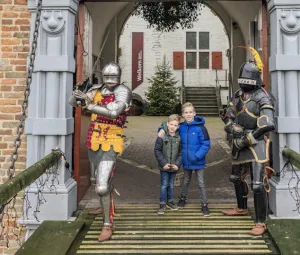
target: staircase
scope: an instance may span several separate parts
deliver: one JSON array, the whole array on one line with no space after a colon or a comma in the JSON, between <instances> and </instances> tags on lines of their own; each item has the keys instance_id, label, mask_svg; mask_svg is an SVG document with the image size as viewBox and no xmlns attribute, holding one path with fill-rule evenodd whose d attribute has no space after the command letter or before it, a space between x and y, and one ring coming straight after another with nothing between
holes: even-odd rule
<instances>
[{"instance_id":1,"label":"staircase","mask_svg":"<svg viewBox=\"0 0 300 255\"><path fill-rule=\"evenodd\" d=\"M219 114L218 102L216 93L216 89L213 87L185 87L185 102L189 102L193 104L195 108L197 115L206 116L218 116Z\"/></svg>"},{"instance_id":2,"label":"staircase","mask_svg":"<svg viewBox=\"0 0 300 255\"><path fill-rule=\"evenodd\" d=\"M205 254L216 255L221 254L240 255L245 254L250 255L261 254L278 254L278 253L266 236L252 237L249 233L254 224L252 217L247 215L232 217L222 215L222 210L231 208L235 205L225 204L210 204L211 217L204 217L200 210L199 204L188 204L184 209L177 211L173 211L167 210L164 215L157 215L158 204L116 204L115 229L112 240L101 243L97 241L103 223L101 215L97 216L94 220L79 246L76 254L108 254L106 255L119 254L142 255L148 254L155 255L162 254L166 255L183 254Z\"/></svg>"}]
</instances>

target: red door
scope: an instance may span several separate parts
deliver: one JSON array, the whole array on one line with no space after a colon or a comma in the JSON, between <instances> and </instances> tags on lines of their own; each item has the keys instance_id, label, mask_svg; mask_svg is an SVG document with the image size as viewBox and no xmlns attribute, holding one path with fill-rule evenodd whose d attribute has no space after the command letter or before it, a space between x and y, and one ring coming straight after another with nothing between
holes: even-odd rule
<instances>
[{"instance_id":1,"label":"red door","mask_svg":"<svg viewBox=\"0 0 300 255\"><path fill-rule=\"evenodd\" d=\"M75 124L74 141L73 154L74 168L73 170L74 174L74 178L77 182L77 201L79 202L83 197L88 189L90 185L89 181L90 177L89 163L87 157L87 150L84 144L85 137L86 133L86 122L88 121L88 117L82 115L82 111L81 107L77 107L75 114ZM84 38L84 23L85 7L83 3L79 3L78 18L77 40L76 63L76 83L82 82L83 78L83 66L84 48L83 44Z\"/></svg>"}]
</instances>

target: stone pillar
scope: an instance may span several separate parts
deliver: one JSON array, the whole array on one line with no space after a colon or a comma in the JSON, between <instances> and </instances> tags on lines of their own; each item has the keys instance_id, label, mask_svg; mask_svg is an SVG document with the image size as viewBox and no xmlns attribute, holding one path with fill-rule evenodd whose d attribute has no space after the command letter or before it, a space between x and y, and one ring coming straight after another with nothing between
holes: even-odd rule
<instances>
[{"instance_id":1,"label":"stone pillar","mask_svg":"<svg viewBox=\"0 0 300 255\"><path fill-rule=\"evenodd\" d=\"M272 92L277 99L276 106L276 119L277 127L273 139L274 168L278 174L284 166L285 162L282 156L282 149L286 146L299 153L300 151L300 56L299 52L300 46L300 0L268 0L268 6L270 18L270 64L269 69L271 73L271 86ZM272 218L300 218L299 212L295 211L296 207L296 201L291 197L290 190L295 195L293 188L296 184L295 179L290 182L292 175L291 168L285 174L271 179L270 208L273 213Z\"/></svg>"},{"instance_id":2,"label":"stone pillar","mask_svg":"<svg viewBox=\"0 0 300 255\"><path fill-rule=\"evenodd\" d=\"M34 73L29 101L28 116L26 123L25 131L27 135L27 166L31 165L46 155L50 153L52 149L59 147L65 154L72 168L72 134L74 130L74 122L71 105L69 105L68 100L72 93L73 83L73 74L75 71L74 48L74 35L75 17L78 5L78 0L43 0L41 19L36 57L34 68ZM36 190L36 185L32 184L29 188L29 195L28 197L32 207L28 212L28 220L25 215L23 223L27 226L27 236L28 238L43 220L70 220L70 218L77 207L77 184L71 176L70 172L66 170L62 161L58 167L58 175L59 184L56 184L56 192L50 192L49 187L45 187L43 194L47 202L41 205L40 211L37 215L39 222L34 218L33 214L36 204L37 199ZM28 0L28 8L32 14L31 23L31 41L33 32L37 1L35 0Z\"/></svg>"}]
</instances>

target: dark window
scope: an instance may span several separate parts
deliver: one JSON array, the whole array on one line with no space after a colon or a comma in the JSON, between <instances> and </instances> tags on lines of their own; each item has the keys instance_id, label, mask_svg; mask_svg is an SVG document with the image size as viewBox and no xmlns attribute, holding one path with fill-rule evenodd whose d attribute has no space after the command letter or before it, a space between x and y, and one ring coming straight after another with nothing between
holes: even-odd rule
<instances>
[{"instance_id":1,"label":"dark window","mask_svg":"<svg viewBox=\"0 0 300 255\"><path fill-rule=\"evenodd\" d=\"M209 49L209 32L199 32L199 49Z\"/></svg>"},{"instance_id":2,"label":"dark window","mask_svg":"<svg viewBox=\"0 0 300 255\"><path fill-rule=\"evenodd\" d=\"M199 69L209 69L209 52L199 52Z\"/></svg>"},{"instance_id":3,"label":"dark window","mask_svg":"<svg viewBox=\"0 0 300 255\"><path fill-rule=\"evenodd\" d=\"M196 49L196 41L197 37L196 39L197 33L195 32L186 32L186 49Z\"/></svg>"},{"instance_id":4,"label":"dark window","mask_svg":"<svg viewBox=\"0 0 300 255\"><path fill-rule=\"evenodd\" d=\"M197 57L196 52L186 52L186 68L189 69L196 69L196 59Z\"/></svg>"}]
</instances>

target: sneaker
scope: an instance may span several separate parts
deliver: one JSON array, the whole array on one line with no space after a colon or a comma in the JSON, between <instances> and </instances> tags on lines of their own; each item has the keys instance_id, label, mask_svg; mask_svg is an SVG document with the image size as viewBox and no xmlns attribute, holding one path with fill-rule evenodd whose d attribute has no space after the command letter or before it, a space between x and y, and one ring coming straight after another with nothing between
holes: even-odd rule
<instances>
[{"instance_id":1,"label":"sneaker","mask_svg":"<svg viewBox=\"0 0 300 255\"><path fill-rule=\"evenodd\" d=\"M176 204L172 201L168 201L170 202L167 202L166 207L172 210L178 210L178 208Z\"/></svg>"},{"instance_id":2,"label":"sneaker","mask_svg":"<svg viewBox=\"0 0 300 255\"><path fill-rule=\"evenodd\" d=\"M166 205L167 204L160 204L160 207L157 213L157 214L161 215L165 213Z\"/></svg>"},{"instance_id":3,"label":"sneaker","mask_svg":"<svg viewBox=\"0 0 300 255\"><path fill-rule=\"evenodd\" d=\"M207 205L203 205L201 209L202 211L204 216L210 216L210 212Z\"/></svg>"},{"instance_id":4,"label":"sneaker","mask_svg":"<svg viewBox=\"0 0 300 255\"><path fill-rule=\"evenodd\" d=\"M177 204L178 207L180 208L184 208L184 207L186 204L186 199L182 198L180 198Z\"/></svg>"}]
</instances>

